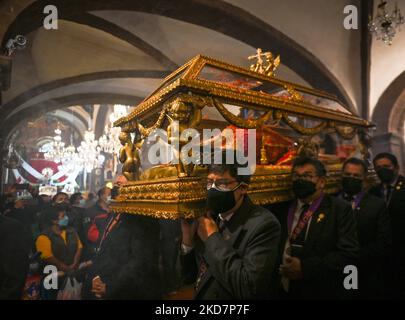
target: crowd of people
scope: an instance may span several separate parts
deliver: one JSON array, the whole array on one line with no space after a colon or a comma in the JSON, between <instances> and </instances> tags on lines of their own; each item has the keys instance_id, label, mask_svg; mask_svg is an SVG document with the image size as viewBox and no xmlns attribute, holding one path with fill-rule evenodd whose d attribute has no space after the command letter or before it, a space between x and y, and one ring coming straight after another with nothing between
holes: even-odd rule
<instances>
[{"instance_id":1,"label":"crowd of people","mask_svg":"<svg viewBox=\"0 0 405 320\"><path fill-rule=\"evenodd\" d=\"M152 238L152 234L159 236L159 230L153 234L154 221L143 222L141 217L116 215L111 212L110 205L112 189L105 187L101 188L96 195L89 194L86 198L80 193L75 193L70 196L63 192L59 192L52 197L39 193L36 188L29 186L30 199L19 199L19 185L12 185L4 194L1 201L0 230L0 299L38 299L45 300L68 299L119 299L135 292L140 299L160 297L157 293L157 285L145 292L143 290L149 287L146 282L135 290L131 290L131 279L136 279L136 275L130 272L134 266L141 270L139 263L144 263L148 254L142 254L144 239ZM55 287L48 276L46 266L54 266L56 271ZM147 277L149 268L144 273L140 270L139 277ZM126 285L130 288L123 296L121 292ZM149 263L157 266L158 262L150 260ZM143 227L149 230L149 235ZM31 279L38 279L37 283Z\"/></svg>"},{"instance_id":2,"label":"crowd of people","mask_svg":"<svg viewBox=\"0 0 405 320\"><path fill-rule=\"evenodd\" d=\"M180 265L184 282L194 286L194 299L392 299L405 297L405 178L399 174L399 165L395 156L388 153L380 153L373 160L377 183L370 183L368 165L358 158L349 158L343 163L341 175L341 191L336 194L326 194L327 172L323 163L317 159L306 157L298 157L293 161L291 173L293 200L268 205L264 208L253 204L248 195L249 177L237 175L238 164L211 165L208 169L207 190L207 206L210 214L200 218L195 222L182 220L182 242L180 248Z\"/></svg>"},{"instance_id":3,"label":"crowd of people","mask_svg":"<svg viewBox=\"0 0 405 320\"><path fill-rule=\"evenodd\" d=\"M291 174L293 199L263 207L253 204L248 195L250 176L238 175L239 164L235 160L233 164L215 164L208 166L207 187L207 215L193 220L169 221L122 213L112 213L109 206L112 190L106 187L99 190L96 196L85 199L80 192L69 196L61 191L52 197L39 194L35 188L28 189L32 196L30 200L17 199L15 186L5 192L1 201L0 230L0 299L22 299L31 288L27 283L30 275L38 273L40 282L36 299L160 299L182 288L191 288L194 299L362 299L405 298L405 178L399 174L400 168L394 154L380 153L372 161L379 183L370 185L368 165L358 158L347 159L342 166L340 193L326 194L327 170L320 160L306 157L297 157L292 166ZM49 278L44 270L47 265L56 267L59 286L49 288Z\"/></svg>"}]
</instances>

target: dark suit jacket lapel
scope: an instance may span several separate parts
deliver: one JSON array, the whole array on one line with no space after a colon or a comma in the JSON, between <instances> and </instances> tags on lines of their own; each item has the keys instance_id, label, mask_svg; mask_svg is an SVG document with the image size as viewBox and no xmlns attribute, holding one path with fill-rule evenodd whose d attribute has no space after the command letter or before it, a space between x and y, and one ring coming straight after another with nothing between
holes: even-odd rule
<instances>
[{"instance_id":1,"label":"dark suit jacket lapel","mask_svg":"<svg viewBox=\"0 0 405 320\"><path fill-rule=\"evenodd\" d=\"M278 213L278 219L280 223L281 227L280 243L279 250L280 262L282 259L282 257L287 239L290 235L288 228L288 213L289 209L293 202L297 201L295 200L291 201L285 202L279 207L278 208L279 212Z\"/></svg>"},{"instance_id":2,"label":"dark suit jacket lapel","mask_svg":"<svg viewBox=\"0 0 405 320\"><path fill-rule=\"evenodd\" d=\"M246 196L241 206L230 220L226 223L226 227L224 231L223 230L224 239L230 242L233 247L237 247L237 241L240 237L245 231L243 227L246 221L250 216L253 209L254 209L254 205L251 201L249 197Z\"/></svg>"},{"instance_id":3,"label":"dark suit jacket lapel","mask_svg":"<svg viewBox=\"0 0 405 320\"><path fill-rule=\"evenodd\" d=\"M325 195L325 196L320 206L312 216L312 219L311 219L307 236L305 243L305 248L309 248L319 239L319 235L322 230L324 224L324 220L328 218L328 216L326 216L330 213L331 205L331 201L328 195Z\"/></svg>"},{"instance_id":4,"label":"dark suit jacket lapel","mask_svg":"<svg viewBox=\"0 0 405 320\"><path fill-rule=\"evenodd\" d=\"M238 239L242 236L245 231L243 228L243 225L250 215L252 210L253 210L254 206L249 197L246 195L241 207L236 211L234 215L226 225L226 227L222 234L225 241L229 241L230 245L234 247ZM211 278L212 276L209 266L202 279L197 291L195 293L194 297L198 297L197 296Z\"/></svg>"},{"instance_id":5,"label":"dark suit jacket lapel","mask_svg":"<svg viewBox=\"0 0 405 320\"><path fill-rule=\"evenodd\" d=\"M405 186L405 178L401 176L400 175L395 186L393 190L392 191L392 195L390 201L390 203L396 200L397 197L402 197L403 192L404 194Z\"/></svg>"},{"instance_id":6,"label":"dark suit jacket lapel","mask_svg":"<svg viewBox=\"0 0 405 320\"><path fill-rule=\"evenodd\" d=\"M377 196L385 200L385 196L383 191L383 187L382 183L380 183L377 188L377 191L376 196Z\"/></svg>"}]
</instances>

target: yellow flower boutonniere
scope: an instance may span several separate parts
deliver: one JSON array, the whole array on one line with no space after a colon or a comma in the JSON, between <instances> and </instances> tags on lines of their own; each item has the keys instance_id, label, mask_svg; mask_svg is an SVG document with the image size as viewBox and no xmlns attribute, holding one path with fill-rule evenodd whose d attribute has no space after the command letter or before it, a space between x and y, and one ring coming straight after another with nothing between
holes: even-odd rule
<instances>
[{"instance_id":1,"label":"yellow flower boutonniere","mask_svg":"<svg viewBox=\"0 0 405 320\"><path fill-rule=\"evenodd\" d=\"M324 219L325 215L326 214L320 213L317 219L317 223L319 223Z\"/></svg>"}]
</instances>

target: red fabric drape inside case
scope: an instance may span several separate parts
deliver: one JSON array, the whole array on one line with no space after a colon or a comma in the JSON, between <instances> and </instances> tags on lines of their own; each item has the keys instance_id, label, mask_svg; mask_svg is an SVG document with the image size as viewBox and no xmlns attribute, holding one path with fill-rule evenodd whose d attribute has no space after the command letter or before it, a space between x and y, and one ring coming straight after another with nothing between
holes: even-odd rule
<instances>
[{"instance_id":1,"label":"red fabric drape inside case","mask_svg":"<svg viewBox=\"0 0 405 320\"><path fill-rule=\"evenodd\" d=\"M293 141L289 138L283 136L270 128L269 126L263 125L261 128L256 130L256 160L258 164L261 156L262 137L264 134L264 146L265 144L268 159L271 164L280 164L277 162L281 161L283 165L284 164L290 164L285 162L287 158L291 158L293 151L291 150L293 147ZM238 128L233 125L226 126L234 131L235 147L236 145L236 129L244 130L244 149L245 157L248 153L249 148L248 141L248 129L244 129Z\"/></svg>"}]
</instances>

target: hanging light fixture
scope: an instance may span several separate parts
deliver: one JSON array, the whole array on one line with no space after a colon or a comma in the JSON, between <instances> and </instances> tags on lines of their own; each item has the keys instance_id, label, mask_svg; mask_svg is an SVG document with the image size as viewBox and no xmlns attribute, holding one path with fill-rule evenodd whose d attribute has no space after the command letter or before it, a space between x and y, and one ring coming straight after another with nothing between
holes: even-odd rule
<instances>
[{"instance_id":1,"label":"hanging light fixture","mask_svg":"<svg viewBox=\"0 0 405 320\"><path fill-rule=\"evenodd\" d=\"M81 165L80 164L78 160L78 155L76 151L76 147L74 147L72 143L69 146L64 149L63 155L60 162L61 162L62 167L66 168L67 172L73 172L76 167Z\"/></svg>"},{"instance_id":2,"label":"hanging light fixture","mask_svg":"<svg viewBox=\"0 0 405 320\"><path fill-rule=\"evenodd\" d=\"M84 141L82 141L79 147L77 147L78 156L78 160L81 166L89 173L94 169L101 168L104 162L105 158L101 153L101 148L98 144L98 142L95 138L95 134L92 130L88 129L84 135Z\"/></svg>"},{"instance_id":3,"label":"hanging light fixture","mask_svg":"<svg viewBox=\"0 0 405 320\"><path fill-rule=\"evenodd\" d=\"M121 144L119 140L119 135L121 131L120 128L114 127L113 124L118 119L127 115L129 107L128 106L116 104L113 108L113 112L109 115L109 124L108 122L104 129L104 133L99 139L99 144L103 152L110 154L117 154L121 148Z\"/></svg>"},{"instance_id":4,"label":"hanging light fixture","mask_svg":"<svg viewBox=\"0 0 405 320\"><path fill-rule=\"evenodd\" d=\"M62 157L63 159L64 153L65 144L62 140L62 135L61 137L62 132L59 127L59 123L57 127L54 131L55 135L53 138L53 140L51 143L48 151L44 153L44 156L46 160L51 160L57 163L61 162Z\"/></svg>"},{"instance_id":5,"label":"hanging light fixture","mask_svg":"<svg viewBox=\"0 0 405 320\"><path fill-rule=\"evenodd\" d=\"M84 135L84 139L77 148L73 144L73 137L71 137L70 145L67 148L62 140L62 132L58 126L55 130L55 135L52 142L47 145L47 150L44 154L44 158L61 164L62 167L66 168L68 172L74 171L77 167L81 167L84 170L89 173L94 169L101 168L104 162L105 158L101 153L101 148L98 142L95 138L94 132L90 129L87 130Z\"/></svg>"},{"instance_id":6,"label":"hanging light fixture","mask_svg":"<svg viewBox=\"0 0 405 320\"><path fill-rule=\"evenodd\" d=\"M400 32L400 26L405 23L404 17L401 13L396 2L394 11L390 14L388 13L386 0L381 0L380 4L378 5L377 14L375 18L371 21L370 21L368 25L370 33L374 34L377 40L382 40L386 44L391 45L394 37L399 30Z\"/></svg>"},{"instance_id":7,"label":"hanging light fixture","mask_svg":"<svg viewBox=\"0 0 405 320\"><path fill-rule=\"evenodd\" d=\"M70 144L68 147L64 148L63 156L61 160L62 166L66 168L68 171L73 172L76 168L76 167L80 166L78 155L76 151L76 148L73 143L73 133L71 130L70 139ZM73 126L74 122L74 118L73 107L70 107L71 113L71 125Z\"/></svg>"}]
</instances>

